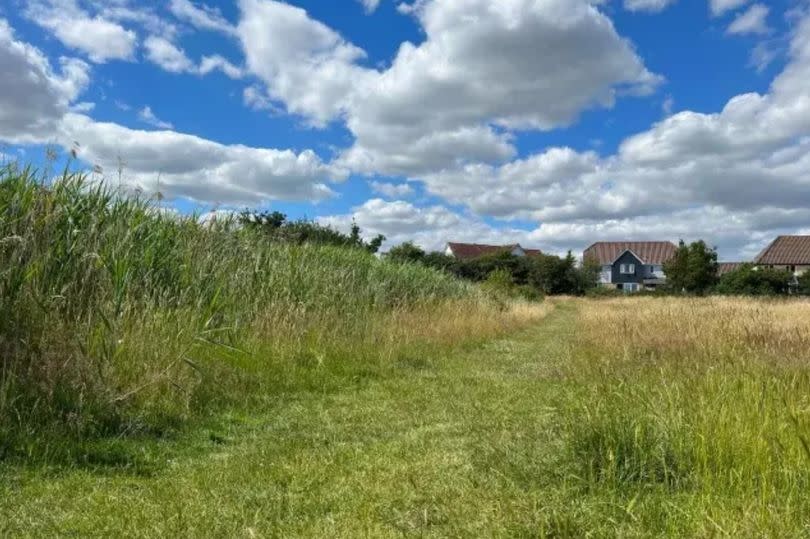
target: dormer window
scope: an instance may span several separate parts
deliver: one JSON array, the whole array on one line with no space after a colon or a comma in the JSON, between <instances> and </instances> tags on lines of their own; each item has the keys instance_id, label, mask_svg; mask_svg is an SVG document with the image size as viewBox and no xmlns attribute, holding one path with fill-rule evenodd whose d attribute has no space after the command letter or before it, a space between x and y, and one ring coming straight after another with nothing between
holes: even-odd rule
<instances>
[{"instance_id":1,"label":"dormer window","mask_svg":"<svg viewBox=\"0 0 810 539\"><path fill-rule=\"evenodd\" d=\"M635 274L635 264L621 264L620 267L620 273L624 275L631 275Z\"/></svg>"}]
</instances>

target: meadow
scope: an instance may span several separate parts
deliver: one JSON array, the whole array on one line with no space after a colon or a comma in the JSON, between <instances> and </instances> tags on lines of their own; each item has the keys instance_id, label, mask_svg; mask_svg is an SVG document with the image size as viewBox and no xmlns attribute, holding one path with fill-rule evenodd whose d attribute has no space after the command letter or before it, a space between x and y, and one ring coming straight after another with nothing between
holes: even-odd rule
<instances>
[{"instance_id":1,"label":"meadow","mask_svg":"<svg viewBox=\"0 0 810 539\"><path fill-rule=\"evenodd\" d=\"M208 223L164 211L153 201L123 197L70 174L46 188L31 172L7 169L0 185L0 536L265 537L810 537L810 301L797 299L634 297L603 299L552 298L532 303L511 300L421 266L388 263L361 250L274 242L226 221Z\"/></svg>"}]
</instances>

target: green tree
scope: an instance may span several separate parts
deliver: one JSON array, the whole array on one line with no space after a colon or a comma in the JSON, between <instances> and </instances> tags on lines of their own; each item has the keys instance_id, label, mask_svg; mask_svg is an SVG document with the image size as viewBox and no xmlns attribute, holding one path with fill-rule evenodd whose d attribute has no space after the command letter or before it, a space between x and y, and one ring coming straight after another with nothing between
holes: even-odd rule
<instances>
[{"instance_id":1,"label":"green tree","mask_svg":"<svg viewBox=\"0 0 810 539\"><path fill-rule=\"evenodd\" d=\"M681 241L674 257L663 266L667 277L669 287L676 291L694 294L705 294L717 283L717 252L708 246L704 241L700 240L688 245Z\"/></svg>"},{"instance_id":2,"label":"green tree","mask_svg":"<svg viewBox=\"0 0 810 539\"><path fill-rule=\"evenodd\" d=\"M359 226L353 221L350 234L345 234L328 226L322 225L316 222L307 220L289 221L286 215L277 211L271 212L260 212L243 211L238 218L238 222L246 229L256 231L266 235L274 241L299 244L309 243L361 248L373 254L379 250L385 240L384 235L378 235L367 243L362 239Z\"/></svg>"},{"instance_id":3,"label":"green tree","mask_svg":"<svg viewBox=\"0 0 810 539\"><path fill-rule=\"evenodd\" d=\"M426 254L424 250L417 246L412 242L406 242L390 249L386 256L387 259L393 262L404 263L423 263L425 260Z\"/></svg>"}]
</instances>

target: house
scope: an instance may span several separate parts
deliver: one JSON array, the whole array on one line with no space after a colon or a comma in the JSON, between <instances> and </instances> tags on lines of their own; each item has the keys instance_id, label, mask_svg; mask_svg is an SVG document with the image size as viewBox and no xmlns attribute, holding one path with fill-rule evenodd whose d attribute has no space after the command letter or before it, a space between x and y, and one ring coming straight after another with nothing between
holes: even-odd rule
<instances>
[{"instance_id":1,"label":"house","mask_svg":"<svg viewBox=\"0 0 810 539\"><path fill-rule=\"evenodd\" d=\"M449 242L444 253L459 260L472 260L483 256L501 253L508 252L517 257L533 256L537 256L541 254L541 250L529 249L525 249L518 244L499 246L479 244L472 244Z\"/></svg>"},{"instance_id":2,"label":"house","mask_svg":"<svg viewBox=\"0 0 810 539\"><path fill-rule=\"evenodd\" d=\"M774 269L781 269L789 271L797 277L810 270L810 236L779 236L755 258L754 262L757 267L766 267Z\"/></svg>"},{"instance_id":3,"label":"house","mask_svg":"<svg viewBox=\"0 0 810 539\"><path fill-rule=\"evenodd\" d=\"M583 254L583 261L594 261L600 265L601 269L599 277L599 282L601 286L632 292L648 289L654 289L667 282L662 266L676 254L677 246L671 242L649 241L647 242L597 242L586 249Z\"/></svg>"}]
</instances>

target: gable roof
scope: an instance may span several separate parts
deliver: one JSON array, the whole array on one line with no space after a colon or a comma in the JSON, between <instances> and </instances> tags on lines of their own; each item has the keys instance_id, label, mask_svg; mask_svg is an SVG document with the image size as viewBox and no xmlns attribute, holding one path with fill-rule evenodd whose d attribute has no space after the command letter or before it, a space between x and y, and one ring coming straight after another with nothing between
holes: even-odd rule
<instances>
[{"instance_id":1,"label":"gable roof","mask_svg":"<svg viewBox=\"0 0 810 539\"><path fill-rule=\"evenodd\" d=\"M625 251L630 251L645 264L661 265L673 257L677 248L672 242L651 241L647 242L598 242L585 249L583 256L584 260L590 259L595 260L602 265L612 265Z\"/></svg>"},{"instance_id":2,"label":"gable roof","mask_svg":"<svg viewBox=\"0 0 810 539\"><path fill-rule=\"evenodd\" d=\"M779 236L755 258L755 263L762 265L810 265L810 236Z\"/></svg>"},{"instance_id":3,"label":"gable roof","mask_svg":"<svg viewBox=\"0 0 810 539\"><path fill-rule=\"evenodd\" d=\"M504 252L510 252L519 247L528 256L536 256L542 253L540 250L528 249L524 249L519 244L515 244L499 246L482 244L471 244L451 242L447 244L454 256L459 259L473 259L488 255Z\"/></svg>"}]
</instances>

